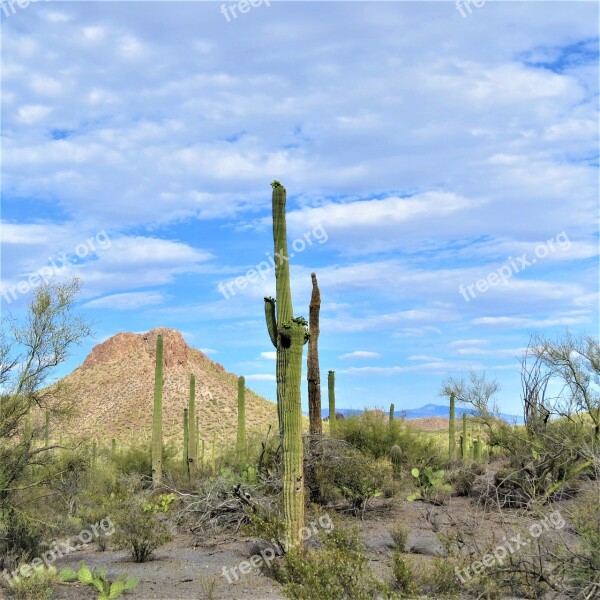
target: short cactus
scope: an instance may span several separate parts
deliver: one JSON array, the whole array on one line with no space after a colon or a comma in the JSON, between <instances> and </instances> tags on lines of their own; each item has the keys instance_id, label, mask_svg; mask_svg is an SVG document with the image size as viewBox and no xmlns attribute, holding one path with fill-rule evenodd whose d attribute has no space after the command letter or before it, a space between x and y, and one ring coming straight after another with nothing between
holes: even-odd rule
<instances>
[{"instance_id":1,"label":"short cactus","mask_svg":"<svg viewBox=\"0 0 600 600\"><path fill-rule=\"evenodd\" d=\"M397 445L393 445L390 450L390 456L393 467L394 477L398 477L400 475L402 462L403 454L401 447Z\"/></svg>"},{"instance_id":2,"label":"short cactus","mask_svg":"<svg viewBox=\"0 0 600 600\"><path fill-rule=\"evenodd\" d=\"M392 403L390 404L389 415L389 421L390 423L393 422L395 415L395 408L394 403Z\"/></svg>"}]
</instances>

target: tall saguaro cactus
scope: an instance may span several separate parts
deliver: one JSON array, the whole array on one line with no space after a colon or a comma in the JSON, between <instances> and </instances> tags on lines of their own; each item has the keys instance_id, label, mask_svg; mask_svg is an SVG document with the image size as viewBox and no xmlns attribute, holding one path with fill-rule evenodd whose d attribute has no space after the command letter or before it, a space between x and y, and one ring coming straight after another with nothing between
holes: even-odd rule
<instances>
[{"instance_id":1,"label":"tall saguaro cactus","mask_svg":"<svg viewBox=\"0 0 600 600\"><path fill-rule=\"evenodd\" d=\"M456 436L455 409L455 393L451 391L450 398L449 421L449 460L453 462L455 455Z\"/></svg>"},{"instance_id":2,"label":"tall saguaro cactus","mask_svg":"<svg viewBox=\"0 0 600 600\"><path fill-rule=\"evenodd\" d=\"M335 394L335 373L332 369L328 373L328 389L329 411L329 424L330 434L333 438L336 434L336 424L337 426L336 417Z\"/></svg>"},{"instance_id":3,"label":"tall saguaro cactus","mask_svg":"<svg viewBox=\"0 0 600 600\"><path fill-rule=\"evenodd\" d=\"M191 469L197 467L198 458L197 453L198 449L197 448L196 409L195 390L195 376L190 373L190 393L188 410L189 408L189 433L188 456Z\"/></svg>"},{"instance_id":4,"label":"tall saguaro cactus","mask_svg":"<svg viewBox=\"0 0 600 600\"><path fill-rule=\"evenodd\" d=\"M183 462L184 472L189 480L190 475L189 450L189 423L189 416L187 408L183 410Z\"/></svg>"},{"instance_id":5,"label":"tall saguaro cactus","mask_svg":"<svg viewBox=\"0 0 600 600\"><path fill-rule=\"evenodd\" d=\"M157 337L155 372L154 398L153 415L152 446L152 473L153 483L156 487L162 483L162 412L163 376L163 338L160 333Z\"/></svg>"},{"instance_id":6,"label":"tall saguaro cactus","mask_svg":"<svg viewBox=\"0 0 600 600\"><path fill-rule=\"evenodd\" d=\"M311 276L312 284L312 291L309 309L309 335L307 365L308 395L309 415L309 432L311 436L318 436L322 434L322 417L320 375L320 369L318 352L319 322L321 299L316 274L312 272Z\"/></svg>"},{"instance_id":7,"label":"tall saguaro cactus","mask_svg":"<svg viewBox=\"0 0 600 600\"><path fill-rule=\"evenodd\" d=\"M389 413L389 420L390 424L394 421L395 413L395 407L394 403L392 403L390 404Z\"/></svg>"},{"instance_id":8,"label":"tall saguaro cactus","mask_svg":"<svg viewBox=\"0 0 600 600\"><path fill-rule=\"evenodd\" d=\"M246 451L246 441L245 418L245 378L241 375L238 380L238 417L237 440L237 448L238 456L245 457Z\"/></svg>"},{"instance_id":9,"label":"tall saguaro cactus","mask_svg":"<svg viewBox=\"0 0 600 600\"><path fill-rule=\"evenodd\" d=\"M303 318L294 318L289 273L289 263L286 228L286 189L277 181L272 182L272 205L276 287L276 300L272 298L265 298L265 315L270 338L277 351L276 372L279 427L283 450L283 500L285 535L289 546L298 546L302 544L301 530L304 524L304 486L301 399L301 370L303 346L308 337L307 324Z\"/></svg>"}]
</instances>

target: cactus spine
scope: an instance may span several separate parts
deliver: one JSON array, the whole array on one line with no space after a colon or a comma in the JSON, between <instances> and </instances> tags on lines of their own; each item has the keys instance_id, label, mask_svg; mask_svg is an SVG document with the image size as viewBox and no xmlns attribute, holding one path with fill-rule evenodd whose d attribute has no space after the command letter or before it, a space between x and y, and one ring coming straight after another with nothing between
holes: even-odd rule
<instances>
[{"instance_id":1,"label":"cactus spine","mask_svg":"<svg viewBox=\"0 0 600 600\"><path fill-rule=\"evenodd\" d=\"M303 345L309 339L305 319L293 317L293 311L289 272L289 264L286 227L286 189L277 181L272 182L272 203L273 231L275 255L276 299L265 298L265 315L270 338L277 351L276 371L279 430L282 439L283 457L283 504L285 536L289 545L298 547L302 546L301 530L304 525L304 486L301 399L301 372Z\"/></svg>"},{"instance_id":2,"label":"cactus spine","mask_svg":"<svg viewBox=\"0 0 600 600\"><path fill-rule=\"evenodd\" d=\"M320 369L318 352L319 322L321 299L316 274L312 272L311 276L312 284L312 291L309 309L309 335L307 365L308 395L309 415L309 432L311 436L318 436L322 435L322 415L321 400Z\"/></svg>"},{"instance_id":3,"label":"cactus spine","mask_svg":"<svg viewBox=\"0 0 600 600\"><path fill-rule=\"evenodd\" d=\"M335 394L335 373L332 369L328 373L328 389L329 411L329 422L330 436L334 437L336 434L336 424L337 426L336 417Z\"/></svg>"},{"instance_id":4,"label":"cactus spine","mask_svg":"<svg viewBox=\"0 0 600 600\"><path fill-rule=\"evenodd\" d=\"M395 409L395 407L393 403L390 404L389 415L389 421L391 424L394 420L395 414L394 415Z\"/></svg>"},{"instance_id":5,"label":"cactus spine","mask_svg":"<svg viewBox=\"0 0 600 600\"><path fill-rule=\"evenodd\" d=\"M152 472L153 484L158 487L162 482L162 411L163 379L163 338L160 333L157 337L155 372L154 398L153 415L152 446Z\"/></svg>"},{"instance_id":6,"label":"cactus spine","mask_svg":"<svg viewBox=\"0 0 600 600\"><path fill-rule=\"evenodd\" d=\"M197 455L197 434L196 423L197 419L196 414L195 389L195 376L190 373L190 385L189 410L189 438L188 453L190 468L196 468L198 458Z\"/></svg>"},{"instance_id":7,"label":"cactus spine","mask_svg":"<svg viewBox=\"0 0 600 600\"><path fill-rule=\"evenodd\" d=\"M189 412L186 407L183 411L183 462L184 472L188 480L190 476L189 449Z\"/></svg>"},{"instance_id":8,"label":"cactus spine","mask_svg":"<svg viewBox=\"0 0 600 600\"><path fill-rule=\"evenodd\" d=\"M455 457L456 429L455 418L455 395L453 391L450 395L449 423L449 460L453 461Z\"/></svg>"},{"instance_id":9,"label":"cactus spine","mask_svg":"<svg viewBox=\"0 0 600 600\"><path fill-rule=\"evenodd\" d=\"M238 380L238 417L237 440L237 450L239 458L245 458L246 450L245 412L245 378L241 375Z\"/></svg>"}]
</instances>

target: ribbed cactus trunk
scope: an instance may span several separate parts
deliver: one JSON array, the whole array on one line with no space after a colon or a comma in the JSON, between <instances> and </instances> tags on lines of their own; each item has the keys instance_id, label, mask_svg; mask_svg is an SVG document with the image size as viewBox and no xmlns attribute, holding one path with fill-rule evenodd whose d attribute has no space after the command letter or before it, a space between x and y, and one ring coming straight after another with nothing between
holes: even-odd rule
<instances>
[{"instance_id":1,"label":"ribbed cactus trunk","mask_svg":"<svg viewBox=\"0 0 600 600\"><path fill-rule=\"evenodd\" d=\"M389 413L389 421L391 424L394 420L395 414L395 407L393 403L390 404Z\"/></svg>"},{"instance_id":2,"label":"ribbed cactus trunk","mask_svg":"<svg viewBox=\"0 0 600 600\"><path fill-rule=\"evenodd\" d=\"M467 462L468 456L468 449L467 426L467 418L466 413L463 413L462 418L462 426L461 449L461 454L463 461Z\"/></svg>"},{"instance_id":3,"label":"ribbed cactus trunk","mask_svg":"<svg viewBox=\"0 0 600 600\"><path fill-rule=\"evenodd\" d=\"M190 438L189 433L189 412L187 408L183 410L183 461L184 473L189 480L190 474L189 449Z\"/></svg>"},{"instance_id":4,"label":"ribbed cactus trunk","mask_svg":"<svg viewBox=\"0 0 600 600\"><path fill-rule=\"evenodd\" d=\"M312 438L322 435L322 413L321 400L320 369L318 351L319 323L321 299L316 274L312 272L311 276L312 284L312 291L309 309L309 335L307 365L309 420L309 432L311 436L311 440L316 441Z\"/></svg>"},{"instance_id":5,"label":"ribbed cactus trunk","mask_svg":"<svg viewBox=\"0 0 600 600\"><path fill-rule=\"evenodd\" d=\"M455 395L453 391L450 395L449 423L449 460L453 461L455 457L456 443L456 434L455 411Z\"/></svg>"},{"instance_id":6,"label":"ribbed cactus trunk","mask_svg":"<svg viewBox=\"0 0 600 600\"><path fill-rule=\"evenodd\" d=\"M246 438L245 415L245 378L241 375L238 380L238 416L237 439L236 447L238 455L241 459L245 459L246 455Z\"/></svg>"},{"instance_id":7,"label":"ribbed cactus trunk","mask_svg":"<svg viewBox=\"0 0 600 600\"><path fill-rule=\"evenodd\" d=\"M204 466L205 450L205 442L203 438L201 441L201 450L200 457L201 465Z\"/></svg>"},{"instance_id":8,"label":"ribbed cactus trunk","mask_svg":"<svg viewBox=\"0 0 600 600\"><path fill-rule=\"evenodd\" d=\"M272 184L272 204L276 291L276 300L272 298L265 298L265 315L270 339L276 350L277 405L278 409L279 427L283 450L283 503L285 534L287 547L298 547L302 545L301 530L304 524L304 483L301 408L301 370L303 346L308 337L305 320L301 318L294 319L289 274L289 264L286 227L286 189L275 180Z\"/></svg>"},{"instance_id":9,"label":"ribbed cactus trunk","mask_svg":"<svg viewBox=\"0 0 600 600\"><path fill-rule=\"evenodd\" d=\"M199 422L199 418L200 417L196 416L195 428L196 438L196 453L197 461L200 461L200 446L201 442L200 437ZM204 442L202 440L202 449L203 447ZM203 464L203 457L202 455L202 461L201 461Z\"/></svg>"},{"instance_id":10,"label":"ribbed cactus trunk","mask_svg":"<svg viewBox=\"0 0 600 600\"><path fill-rule=\"evenodd\" d=\"M283 492L285 528L286 539L291 547L297 547L301 545L302 541L301 531L304 525L304 490L302 424L301 403L301 376L303 349L306 335L305 320L293 320L290 326L284 326L290 339L290 346L285 352L287 367L287 378L286 393L281 410L283 430L283 465L284 469Z\"/></svg>"},{"instance_id":11,"label":"ribbed cactus trunk","mask_svg":"<svg viewBox=\"0 0 600 600\"><path fill-rule=\"evenodd\" d=\"M335 437L336 433L336 428L337 424L336 417L335 392L335 373L332 369L328 373L328 389L329 411L329 422L330 436Z\"/></svg>"},{"instance_id":12,"label":"ribbed cactus trunk","mask_svg":"<svg viewBox=\"0 0 600 600\"><path fill-rule=\"evenodd\" d=\"M190 393L188 410L189 408L189 435L188 456L190 469L196 468L198 460L197 452L198 452L197 446L196 411L195 388L195 376L190 373Z\"/></svg>"},{"instance_id":13,"label":"ribbed cactus trunk","mask_svg":"<svg viewBox=\"0 0 600 600\"><path fill-rule=\"evenodd\" d=\"M152 444L152 477L154 486L159 486L162 482L162 412L163 382L163 337L159 333L157 340L155 370L154 398L153 415Z\"/></svg>"}]
</instances>

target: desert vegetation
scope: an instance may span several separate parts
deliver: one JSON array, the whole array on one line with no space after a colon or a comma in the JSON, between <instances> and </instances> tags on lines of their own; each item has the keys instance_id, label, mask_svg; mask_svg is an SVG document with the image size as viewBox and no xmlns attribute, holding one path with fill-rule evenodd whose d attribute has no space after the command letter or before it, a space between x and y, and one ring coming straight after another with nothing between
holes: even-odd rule
<instances>
[{"instance_id":1,"label":"desert vegetation","mask_svg":"<svg viewBox=\"0 0 600 600\"><path fill-rule=\"evenodd\" d=\"M161 332L155 336L154 368L146 373L155 391L137 440L102 434L63 435L78 409L78 387L50 381L54 369L66 361L70 350L90 333L90 326L75 310L79 281L47 283L36 290L22 323L5 317L0 344L0 560L2 595L18 598L115 598L125 593L142 598L286 598L330 600L384 598L600 598L600 345L592 336L532 337L520 363L524 426L503 421L495 399L500 385L481 371L440 380L440 394L450 403L446 429L433 432L419 429L389 408L338 419L334 372L327 370L329 419L321 419L321 382L318 346L320 296L314 273L308 323L294 311L287 253L285 187L275 180L272 185L274 249L284 257L276 266L276 298L264 298L267 333L276 351L277 406L275 426L256 427L244 376L226 379L235 393L235 426L218 448L214 427L208 436L199 419L207 399L197 397L197 376L190 372L175 435L164 436L164 390L173 367ZM301 415L303 349L308 342L309 421ZM153 561L164 569L157 582L144 566ZM456 406L469 408L457 423Z\"/></svg>"}]
</instances>

